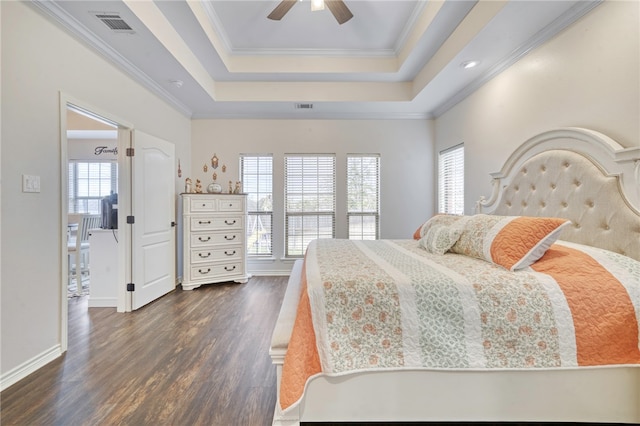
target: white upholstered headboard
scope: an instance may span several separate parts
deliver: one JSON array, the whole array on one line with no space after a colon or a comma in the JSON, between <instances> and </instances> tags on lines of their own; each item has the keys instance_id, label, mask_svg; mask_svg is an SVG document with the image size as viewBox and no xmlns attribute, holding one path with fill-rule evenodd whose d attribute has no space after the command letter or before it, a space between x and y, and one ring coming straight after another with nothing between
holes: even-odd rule
<instances>
[{"instance_id":1,"label":"white upholstered headboard","mask_svg":"<svg viewBox=\"0 0 640 426\"><path fill-rule=\"evenodd\" d=\"M477 204L477 211L490 214L558 217L570 219L573 225L564 229L560 239L607 249L640 260L640 147L624 148L611 139L595 131L577 128L566 128L546 132L530 139L520 146L508 159L500 172L492 173L494 188L490 200L481 199Z\"/></svg>"}]
</instances>

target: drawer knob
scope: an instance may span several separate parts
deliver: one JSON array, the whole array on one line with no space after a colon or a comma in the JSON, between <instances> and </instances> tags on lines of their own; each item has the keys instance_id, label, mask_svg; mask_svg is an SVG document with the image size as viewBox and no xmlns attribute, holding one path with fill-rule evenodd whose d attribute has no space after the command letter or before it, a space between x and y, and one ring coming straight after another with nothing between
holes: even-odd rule
<instances>
[{"instance_id":1,"label":"drawer knob","mask_svg":"<svg viewBox=\"0 0 640 426\"><path fill-rule=\"evenodd\" d=\"M236 268L235 264L233 267L229 268L226 266L224 267L226 271L232 271L236 269Z\"/></svg>"},{"instance_id":2,"label":"drawer knob","mask_svg":"<svg viewBox=\"0 0 640 426\"><path fill-rule=\"evenodd\" d=\"M200 269L197 271L201 274L208 274L211 270L212 269L208 268L207 269L203 271L204 270Z\"/></svg>"},{"instance_id":3,"label":"drawer knob","mask_svg":"<svg viewBox=\"0 0 640 426\"><path fill-rule=\"evenodd\" d=\"M236 222L236 220L234 220L231 222L230 222L227 220L225 220L225 224L230 225L234 225Z\"/></svg>"},{"instance_id":4,"label":"drawer knob","mask_svg":"<svg viewBox=\"0 0 640 426\"><path fill-rule=\"evenodd\" d=\"M202 258L206 258L210 257L211 253L210 252L206 254L206 255L202 253L197 254L200 255L198 256Z\"/></svg>"},{"instance_id":5,"label":"drawer knob","mask_svg":"<svg viewBox=\"0 0 640 426\"><path fill-rule=\"evenodd\" d=\"M229 241L232 240L234 240L236 237L236 235L234 235L230 237L226 235L225 234L225 239Z\"/></svg>"},{"instance_id":6,"label":"drawer knob","mask_svg":"<svg viewBox=\"0 0 640 426\"><path fill-rule=\"evenodd\" d=\"M210 241L211 237L209 236L207 237L205 238L207 239L203 239L203 237L198 237L199 241L204 242L206 242Z\"/></svg>"},{"instance_id":7,"label":"drawer knob","mask_svg":"<svg viewBox=\"0 0 640 426\"><path fill-rule=\"evenodd\" d=\"M225 250L224 254L225 253L228 256L232 256L236 254L236 251L234 250L231 252L229 252Z\"/></svg>"},{"instance_id":8,"label":"drawer knob","mask_svg":"<svg viewBox=\"0 0 640 426\"><path fill-rule=\"evenodd\" d=\"M211 223L210 219L209 221L201 221L197 222L201 225L206 224L211 224Z\"/></svg>"}]
</instances>

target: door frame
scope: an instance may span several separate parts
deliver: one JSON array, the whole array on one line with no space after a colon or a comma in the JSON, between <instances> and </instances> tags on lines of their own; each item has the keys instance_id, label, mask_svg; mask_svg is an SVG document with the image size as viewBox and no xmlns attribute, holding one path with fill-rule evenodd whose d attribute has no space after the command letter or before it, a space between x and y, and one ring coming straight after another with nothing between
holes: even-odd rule
<instances>
[{"instance_id":1,"label":"door frame","mask_svg":"<svg viewBox=\"0 0 640 426\"><path fill-rule=\"evenodd\" d=\"M126 150L130 145L133 125L127 121L111 113L82 100L77 99L62 91L59 94L60 150L60 202L60 242L60 263L61 267L60 284L60 340L61 352L66 352L68 347L68 299L67 290L68 274L67 251L68 203L68 151L67 128L67 107L71 106L97 118L110 122L117 126L118 132L118 186L119 208L122 212L130 211L130 189L131 177L130 162L127 161ZM118 225L120 240L117 257L118 267L118 282L123 284L117 286L117 312L131 312L131 297L126 290L126 276L131 264L131 230L126 226L126 214L118 214Z\"/></svg>"}]
</instances>

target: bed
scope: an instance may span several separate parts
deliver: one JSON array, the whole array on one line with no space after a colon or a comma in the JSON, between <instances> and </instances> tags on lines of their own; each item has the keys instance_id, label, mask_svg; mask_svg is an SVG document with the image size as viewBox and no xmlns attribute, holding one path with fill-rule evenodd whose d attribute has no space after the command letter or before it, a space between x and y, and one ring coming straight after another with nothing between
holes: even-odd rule
<instances>
[{"instance_id":1,"label":"bed","mask_svg":"<svg viewBox=\"0 0 640 426\"><path fill-rule=\"evenodd\" d=\"M640 423L640 326L640 148L624 148L606 136L588 129L568 128L545 132L526 141L506 161L501 171L492 174L493 188L490 198L477 201L476 214L463 217L434 216L416 232L416 239L357 242L345 240L317 240L310 245L305 260L295 262L269 350L277 371L278 395L273 425L295 425L301 422L524 421Z\"/></svg>"}]
</instances>

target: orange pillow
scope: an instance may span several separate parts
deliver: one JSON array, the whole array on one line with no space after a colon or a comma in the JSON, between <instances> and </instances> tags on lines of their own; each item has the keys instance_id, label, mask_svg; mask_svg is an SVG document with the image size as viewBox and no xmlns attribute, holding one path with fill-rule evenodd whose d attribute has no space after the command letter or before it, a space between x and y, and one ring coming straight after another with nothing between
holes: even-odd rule
<instances>
[{"instance_id":1,"label":"orange pillow","mask_svg":"<svg viewBox=\"0 0 640 426\"><path fill-rule=\"evenodd\" d=\"M413 234L413 239L416 240L420 240L421 236L421 230L424 225L425 224L423 224L419 226Z\"/></svg>"},{"instance_id":2,"label":"orange pillow","mask_svg":"<svg viewBox=\"0 0 640 426\"><path fill-rule=\"evenodd\" d=\"M571 222L567 219L543 217L505 216L498 216L479 214L468 218L465 222L462 234L450 251L489 261L512 271L528 267L540 258L557 239L564 226Z\"/></svg>"}]
</instances>

